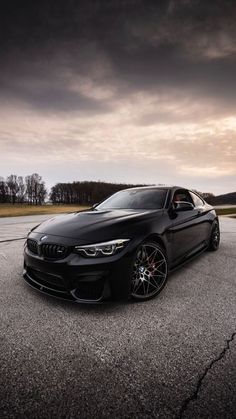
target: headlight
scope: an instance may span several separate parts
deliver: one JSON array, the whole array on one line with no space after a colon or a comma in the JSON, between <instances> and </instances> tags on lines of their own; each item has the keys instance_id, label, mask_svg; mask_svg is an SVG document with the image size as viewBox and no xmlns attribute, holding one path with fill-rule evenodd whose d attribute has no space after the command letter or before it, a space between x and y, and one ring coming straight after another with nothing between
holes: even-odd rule
<instances>
[{"instance_id":1,"label":"headlight","mask_svg":"<svg viewBox=\"0 0 236 419\"><path fill-rule=\"evenodd\" d=\"M77 246L73 247L75 252L87 257L97 257L108 256L113 255L123 249L127 243L128 243L129 239L117 239L110 241L96 244Z\"/></svg>"}]
</instances>

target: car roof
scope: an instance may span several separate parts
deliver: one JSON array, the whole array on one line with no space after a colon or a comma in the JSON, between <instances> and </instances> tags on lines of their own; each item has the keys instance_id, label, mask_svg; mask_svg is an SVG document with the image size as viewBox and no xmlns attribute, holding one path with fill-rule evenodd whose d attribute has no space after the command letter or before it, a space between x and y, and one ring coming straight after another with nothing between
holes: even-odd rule
<instances>
[{"instance_id":1,"label":"car roof","mask_svg":"<svg viewBox=\"0 0 236 419\"><path fill-rule=\"evenodd\" d=\"M146 186L143 186L133 187L125 189L126 190L135 190L152 189L168 190L183 189L188 189L183 187L170 185L169 186L165 185L150 185Z\"/></svg>"}]
</instances>

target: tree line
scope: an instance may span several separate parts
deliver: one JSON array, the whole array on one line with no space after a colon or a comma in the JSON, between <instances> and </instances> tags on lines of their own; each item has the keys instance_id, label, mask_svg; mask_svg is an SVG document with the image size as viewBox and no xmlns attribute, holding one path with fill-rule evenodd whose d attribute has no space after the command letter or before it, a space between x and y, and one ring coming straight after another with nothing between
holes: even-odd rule
<instances>
[{"instance_id":1,"label":"tree line","mask_svg":"<svg viewBox=\"0 0 236 419\"><path fill-rule=\"evenodd\" d=\"M92 205L100 202L112 194L120 190L136 186L145 186L143 185L139 185L110 183L98 181L77 181L70 183L58 183L52 187L51 191L50 196L51 201L55 204L71 204L88 205Z\"/></svg>"},{"instance_id":2,"label":"tree line","mask_svg":"<svg viewBox=\"0 0 236 419\"><path fill-rule=\"evenodd\" d=\"M48 194L44 182L39 174L35 173L24 177L12 174L4 178L0 176L0 203L19 204L26 203L30 205L43 205L47 196L52 204L76 204L89 206L101 201L110 195L122 189L123 189L135 186L142 186L144 185L121 184L109 183L98 181L83 181L62 183L58 183L52 187L50 193Z\"/></svg>"},{"instance_id":3,"label":"tree line","mask_svg":"<svg viewBox=\"0 0 236 419\"><path fill-rule=\"evenodd\" d=\"M8 203L12 204L21 203L27 203L30 205L42 205L45 201L47 194L45 183L40 175L36 173L24 177L13 174L9 175L6 179L0 176L0 203Z\"/></svg>"},{"instance_id":4,"label":"tree line","mask_svg":"<svg viewBox=\"0 0 236 419\"><path fill-rule=\"evenodd\" d=\"M104 199L116 192L120 190L129 188L133 187L148 186L143 184L122 184L110 183L98 181L75 181L71 183L58 183L52 187L51 191L50 196L51 201L55 204L68 204L91 205L101 202ZM207 202L211 203L215 196L211 193L203 193L196 191L199 195L203 197Z\"/></svg>"},{"instance_id":5,"label":"tree line","mask_svg":"<svg viewBox=\"0 0 236 419\"><path fill-rule=\"evenodd\" d=\"M20 203L26 203L30 205L43 205L47 196L52 204L75 204L89 206L100 202L112 194L126 188L141 186L146 186L142 184L137 185L120 183L111 183L99 181L78 181L62 183L58 183L52 187L50 192L48 195L42 176L36 173L24 177L13 174L9 175L6 179L0 176L0 203L9 203L13 204ZM210 193L198 193L210 203L216 203L216 197Z\"/></svg>"}]
</instances>

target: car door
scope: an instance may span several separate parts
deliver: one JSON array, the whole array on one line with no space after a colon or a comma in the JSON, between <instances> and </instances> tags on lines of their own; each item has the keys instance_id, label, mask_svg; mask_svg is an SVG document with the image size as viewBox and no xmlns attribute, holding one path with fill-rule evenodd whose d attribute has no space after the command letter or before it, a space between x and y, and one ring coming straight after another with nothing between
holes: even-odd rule
<instances>
[{"instance_id":1,"label":"car door","mask_svg":"<svg viewBox=\"0 0 236 419\"><path fill-rule=\"evenodd\" d=\"M172 258L173 262L174 262L183 257L198 247L201 241L201 234L199 234L199 225L201 221L199 215L199 210L195 207L189 191L182 189L178 189L173 194L170 212L170 215L172 219L171 233L172 249ZM193 208L187 211L177 212L174 210L176 201L181 202L188 202L192 204Z\"/></svg>"},{"instance_id":2,"label":"car door","mask_svg":"<svg viewBox=\"0 0 236 419\"><path fill-rule=\"evenodd\" d=\"M189 191L190 194L193 201L194 205L198 212L199 224L198 232L198 236L200 240L200 242L208 239L211 232L211 221L208 216L209 209L204 201L194 192L193 191Z\"/></svg>"}]
</instances>

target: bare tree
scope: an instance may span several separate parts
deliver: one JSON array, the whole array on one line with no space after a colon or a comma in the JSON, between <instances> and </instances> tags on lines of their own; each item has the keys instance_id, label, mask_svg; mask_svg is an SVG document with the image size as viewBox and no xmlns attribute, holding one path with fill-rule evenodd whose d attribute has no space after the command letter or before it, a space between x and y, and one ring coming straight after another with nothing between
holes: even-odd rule
<instances>
[{"instance_id":1,"label":"bare tree","mask_svg":"<svg viewBox=\"0 0 236 419\"><path fill-rule=\"evenodd\" d=\"M15 204L17 196L17 194L19 190L18 180L17 175L15 175L11 174L11 175L7 177L7 179L6 183L8 187L9 191L10 198L12 203Z\"/></svg>"},{"instance_id":2,"label":"bare tree","mask_svg":"<svg viewBox=\"0 0 236 419\"><path fill-rule=\"evenodd\" d=\"M0 203L7 203L8 201L8 189L5 181L3 177L0 177Z\"/></svg>"},{"instance_id":3,"label":"bare tree","mask_svg":"<svg viewBox=\"0 0 236 419\"><path fill-rule=\"evenodd\" d=\"M24 201L25 195L25 191L26 189L24 181L22 176L18 176L17 181L18 183L18 187L17 200L19 203L23 203Z\"/></svg>"},{"instance_id":4,"label":"bare tree","mask_svg":"<svg viewBox=\"0 0 236 419\"><path fill-rule=\"evenodd\" d=\"M42 178L39 174L35 173L34 174L26 176L25 180L26 188L26 192L27 200L29 204L42 205L44 201L47 194L46 187L45 189L45 184L42 180Z\"/></svg>"},{"instance_id":5,"label":"bare tree","mask_svg":"<svg viewBox=\"0 0 236 419\"><path fill-rule=\"evenodd\" d=\"M44 203L47 193L46 186L45 188L45 183L41 181L38 186L38 204L41 205Z\"/></svg>"}]
</instances>

